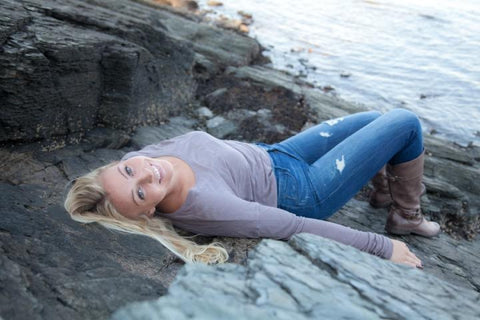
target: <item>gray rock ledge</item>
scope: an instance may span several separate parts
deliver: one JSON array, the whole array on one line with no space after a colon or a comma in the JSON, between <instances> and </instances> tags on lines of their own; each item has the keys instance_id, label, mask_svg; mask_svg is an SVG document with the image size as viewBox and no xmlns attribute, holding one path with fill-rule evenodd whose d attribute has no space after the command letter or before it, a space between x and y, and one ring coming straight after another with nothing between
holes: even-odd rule
<instances>
[{"instance_id":1,"label":"gray rock ledge","mask_svg":"<svg viewBox=\"0 0 480 320\"><path fill-rule=\"evenodd\" d=\"M212 267L201 265L186 265L180 272L166 295L156 300L131 304L112 314L111 320L173 319L370 319L478 319L480 315L480 293L455 286L425 272L380 259L350 247L311 234L301 234L293 237L288 243L274 240L263 240L250 255L246 266L229 264Z\"/></svg>"}]
</instances>

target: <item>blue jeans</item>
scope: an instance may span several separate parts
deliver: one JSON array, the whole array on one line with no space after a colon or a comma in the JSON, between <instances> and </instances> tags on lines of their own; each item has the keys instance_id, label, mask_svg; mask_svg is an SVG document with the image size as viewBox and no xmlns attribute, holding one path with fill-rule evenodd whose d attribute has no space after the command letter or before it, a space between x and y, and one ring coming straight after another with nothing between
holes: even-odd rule
<instances>
[{"instance_id":1,"label":"blue jeans","mask_svg":"<svg viewBox=\"0 0 480 320\"><path fill-rule=\"evenodd\" d=\"M375 111L359 113L323 122L281 142L272 145L260 144L270 155L277 182L278 207L301 216L320 219L326 219L339 209L350 199L387 163L394 165L416 159L423 151L423 142L421 125L417 116L411 112L403 109L395 109L383 115Z\"/></svg>"}]
</instances>

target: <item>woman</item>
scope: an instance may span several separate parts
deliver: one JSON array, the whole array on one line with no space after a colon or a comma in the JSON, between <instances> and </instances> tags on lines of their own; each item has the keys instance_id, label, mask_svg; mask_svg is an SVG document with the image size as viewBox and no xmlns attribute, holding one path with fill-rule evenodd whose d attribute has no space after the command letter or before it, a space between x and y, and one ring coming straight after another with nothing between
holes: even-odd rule
<instances>
[{"instance_id":1,"label":"woman","mask_svg":"<svg viewBox=\"0 0 480 320\"><path fill-rule=\"evenodd\" d=\"M156 239L186 262L219 263L229 259L226 251L220 244L199 245L178 235L169 223L197 234L242 237L260 237L287 239L296 233L305 232L321 235L395 262L422 268L421 262L402 242L369 232L362 232L324 221L349 200L373 177L374 191L369 199L373 207L391 207L385 229L392 234L417 234L428 237L437 235L440 230L438 223L425 220L420 209L420 196L426 190L421 182L423 171L423 146L421 126L417 117L411 112L401 109L396 109L383 115L373 110L323 122L279 143L271 145L247 143L217 139L203 132L193 132L146 147L140 151L127 153L121 161L104 166L76 180L68 194L65 205L72 218L83 223L97 222L109 228L146 235Z\"/></svg>"}]
</instances>

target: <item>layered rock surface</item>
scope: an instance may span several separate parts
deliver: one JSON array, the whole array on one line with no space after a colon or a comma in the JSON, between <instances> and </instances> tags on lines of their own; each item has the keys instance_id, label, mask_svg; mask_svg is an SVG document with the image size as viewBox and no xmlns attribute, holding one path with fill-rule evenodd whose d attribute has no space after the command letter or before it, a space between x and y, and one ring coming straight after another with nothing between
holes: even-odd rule
<instances>
[{"instance_id":1,"label":"layered rock surface","mask_svg":"<svg viewBox=\"0 0 480 320\"><path fill-rule=\"evenodd\" d=\"M194 22L166 11L155 10L150 7L130 1L94 0L83 1L75 0L26 0L22 1L6 0L1 5L0 41L2 48L0 55L0 96L2 100L0 142L23 141L57 138L62 145L66 134L73 141L89 130L99 126L130 130L138 125L155 124L165 121L173 114L177 114L194 99L195 90L194 69L200 73L205 70L214 71L227 65L240 65L248 63L260 52L258 44L250 39Z\"/></svg>"},{"instance_id":2,"label":"layered rock surface","mask_svg":"<svg viewBox=\"0 0 480 320\"><path fill-rule=\"evenodd\" d=\"M6 319L106 319L116 310L129 302L153 299L164 294L183 264L154 241L146 238L110 232L96 225L83 226L71 220L61 205L68 181L99 166L120 158L125 152L193 130L204 130L221 138L270 142L278 141L320 121L368 109L332 97L286 74L252 63L260 58L258 43L246 37L199 23L195 18L125 0L20 0L5 0L0 3L0 193L0 316ZM431 274L460 288L458 293L471 295L480 291L479 240L467 241L462 237L471 237L478 232L480 161L479 147L462 148L433 136L426 136L426 176L427 194L423 201L424 210L443 225L444 230L454 230L458 240L443 232L438 238L401 237L423 261L426 269L420 273L430 279ZM218 276L218 283L231 276L241 282L253 262L247 255L259 240L223 238L197 238L199 242L222 241L230 253L232 262L240 265L211 268L187 266L186 272L214 273L225 268L228 272ZM370 208L360 195L350 202L331 220L356 228L381 233L387 212ZM342 254L344 247L326 243L327 256L339 256L342 273L355 274L356 269L346 270L356 261ZM405 270L374 258L361 258L364 264L387 277L389 270ZM350 307L358 311L362 306L369 315L401 314L403 310L377 309L377 301L368 306L365 301ZM255 258L261 250L293 250L292 244L267 242L255 250ZM282 295L279 299L303 312L311 299L293 301L293 296ZM427 296L433 308L448 289ZM375 283L367 281L371 292L383 293ZM277 306L275 297L263 300L265 305ZM312 260L292 255L292 262ZM246 306L259 301L245 297ZM344 285L345 297L354 286ZM466 297L463 307L475 300Z\"/></svg>"},{"instance_id":3,"label":"layered rock surface","mask_svg":"<svg viewBox=\"0 0 480 320\"><path fill-rule=\"evenodd\" d=\"M135 303L114 313L111 320L158 319L341 319L475 319L480 317L480 294L475 291L458 287L424 272L385 261L346 246L308 233L293 236L288 243L271 240L263 240L250 255L246 266L230 264L214 267L199 265L189 265L182 269L166 295L155 301Z\"/></svg>"}]
</instances>

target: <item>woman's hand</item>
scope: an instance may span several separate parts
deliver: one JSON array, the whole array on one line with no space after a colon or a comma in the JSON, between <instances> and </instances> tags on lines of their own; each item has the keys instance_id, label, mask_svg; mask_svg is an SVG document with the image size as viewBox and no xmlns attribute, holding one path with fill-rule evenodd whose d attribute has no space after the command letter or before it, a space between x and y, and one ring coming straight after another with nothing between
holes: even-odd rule
<instances>
[{"instance_id":1,"label":"woman's hand","mask_svg":"<svg viewBox=\"0 0 480 320\"><path fill-rule=\"evenodd\" d=\"M393 244L393 252L390 260L396 263L404 264L406 265L423 269L422 261L416 257L409 249L405 243L401 241L390 239Z\"/></svg>"}]
</instances>

